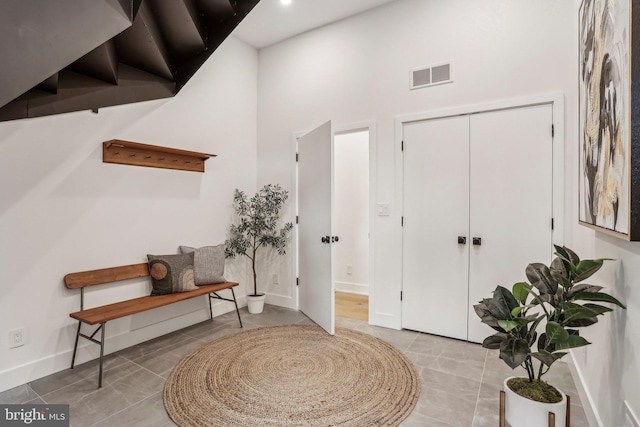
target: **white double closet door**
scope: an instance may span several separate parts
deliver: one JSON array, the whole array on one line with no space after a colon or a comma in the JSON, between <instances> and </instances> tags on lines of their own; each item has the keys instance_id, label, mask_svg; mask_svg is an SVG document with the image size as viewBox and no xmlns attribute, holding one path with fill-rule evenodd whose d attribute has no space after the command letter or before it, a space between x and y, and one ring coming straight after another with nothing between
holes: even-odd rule
<instances>
[{"instance_id":1,"label":"white double closet door","mask_svg":"<svg viewBox=\"0 0 640 427\"><path fill-rule=\"evenodd\" d=\"M513 283L526 280L525 269L530 262L550 262L552 252L552 104L547 104L406 123L403 126L403 278L402 327L409 329L481 343L493 330L481 323L472 306L483 298L489 298L497 284L511 289Z\"/></svg>"}]
</instances>

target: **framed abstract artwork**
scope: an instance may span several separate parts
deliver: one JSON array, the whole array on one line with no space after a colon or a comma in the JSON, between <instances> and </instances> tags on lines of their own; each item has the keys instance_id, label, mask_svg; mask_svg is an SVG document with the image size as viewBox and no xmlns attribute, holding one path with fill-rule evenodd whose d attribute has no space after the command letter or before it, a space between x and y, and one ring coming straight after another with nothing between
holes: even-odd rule
<instances>
[{"instance_id":1,"label":"framed abstract artwork","mask_svg":"<svg viewBox=\"0 0 640 427\"><path fill-rule=\"evenodd\" d=\"M640 0L583 0L579 10L579 218L581 224L626 240L640 241L640 18Z\"/></svg>"}]
</instances>

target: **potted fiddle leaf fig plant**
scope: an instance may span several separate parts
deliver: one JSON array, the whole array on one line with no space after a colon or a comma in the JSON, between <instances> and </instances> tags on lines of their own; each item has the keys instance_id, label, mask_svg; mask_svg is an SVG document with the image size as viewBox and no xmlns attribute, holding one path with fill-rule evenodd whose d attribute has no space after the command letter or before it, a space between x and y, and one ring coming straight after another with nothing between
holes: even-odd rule
<instances>
[{"instance_id":1,"label":"potted fiddle leaf fig plant","mask_svg":"<svg viewBox=\"0 0 640 427\"><path fill-rule=\"evenodd\" d=\"M287 223L280 227L279 225L280 213L288 197L288 191L284 190L278 185L269 184L265 186L249 199L245 193L236 189L234 195L234 208L239 222L231 225L229 231L229 238L225 243L225 258L233 258L237 255L245 256L251 260L253 276L253 294L247 295L249 312L256 314L262 312L265 298L265 294L257 291L256 257L259 249L270 247L276 250L278 254L284 255L288 240L288 236L293 227L292 223Z\"/></svg>"},{"instance_id":2,"label":"potted fiddle leaf fig plant","mask_svg":"<svg viewBox=\"0 0 640 427\"><path fill-rule=\"evenodd\" d=\"M598 323L598 316L613 310L602 303L616 305L624 309L624 305L614 297L601 291L603 287L581 283L599 270L607 259L582 260L569 248L555 245L555 257L549 267L540 263L528 264L525 273L529 282L516 282L510 290L498 285L493 293L493 297L484 299L474 306L475 311L482 321L497 332L484 340L483 347L500 351L499 357L512 369L522 366L528 376L524 378L508 377L504 383L506 398L506 420L514 427L529 427L547 425L548 412L553 412L559 420L565 419L566 395L542 379L554 363L567 354L568 350L590 344L586 339L580 336L580 329Z\"/></svg>"}]
</instances>

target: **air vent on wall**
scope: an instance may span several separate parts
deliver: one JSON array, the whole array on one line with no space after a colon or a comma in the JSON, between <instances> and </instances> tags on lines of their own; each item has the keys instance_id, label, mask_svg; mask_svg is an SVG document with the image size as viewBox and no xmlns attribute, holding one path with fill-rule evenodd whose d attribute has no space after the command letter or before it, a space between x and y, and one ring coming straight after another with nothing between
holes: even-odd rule
<instances>
[{"instance_id":1,"label":"air vent on wall","mask_svg":"<svg viewBox=\"0 0 640 427\"><path fill-rule=\"evenodd\" d=\"M410 76L410 90L453 82L452 69L452 63L445 63L433 66L416 69L411 71Z\"/></svg>"}]
</instances>

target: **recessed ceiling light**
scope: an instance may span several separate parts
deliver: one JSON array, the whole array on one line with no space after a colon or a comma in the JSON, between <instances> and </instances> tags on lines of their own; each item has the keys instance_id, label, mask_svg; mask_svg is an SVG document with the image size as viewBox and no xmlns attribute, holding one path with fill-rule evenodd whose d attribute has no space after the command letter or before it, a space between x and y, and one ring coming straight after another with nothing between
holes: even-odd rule
<instances>
[{"instance_id":1,"label":"recessed ceiling light","mask_svg":"<svg viewBox=\"0 0 640 427\"><path fill-rule=\"evenodd\" d=\"M287 5L291 4L292 0L280 0L281 4L286 5Z\"/></svg>"}]
</instances>

